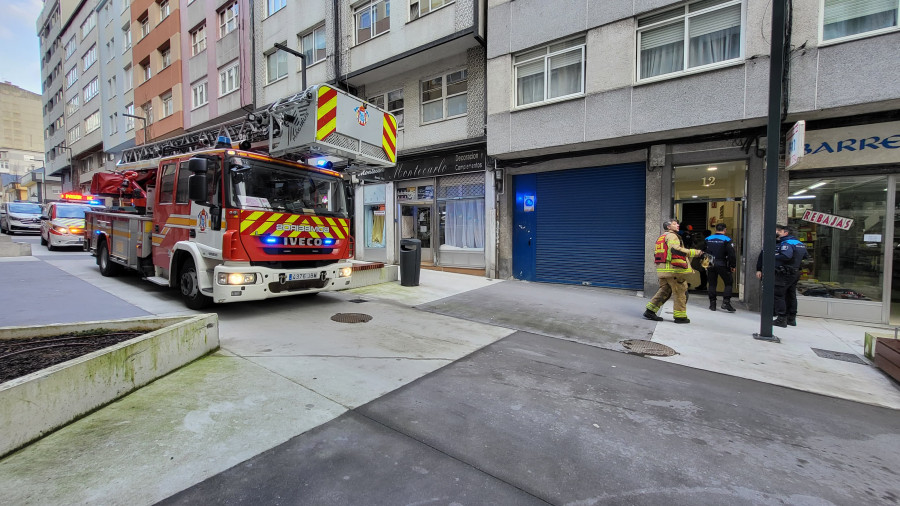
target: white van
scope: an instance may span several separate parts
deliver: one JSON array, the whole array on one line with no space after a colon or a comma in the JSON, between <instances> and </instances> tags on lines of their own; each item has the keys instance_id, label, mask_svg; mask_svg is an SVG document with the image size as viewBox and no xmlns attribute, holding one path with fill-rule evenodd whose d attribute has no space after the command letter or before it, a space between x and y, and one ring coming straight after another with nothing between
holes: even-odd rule
<instances>
[{"instance_id":1,"label":"white van","mask_svg":"<svg viewBox=\"0 0 900 506\"><path fill-rule=\"evenodd\" d=\"M7 202L0 204L0 232L9 234L20 233L30 233L39 234L41 227L41 208L39 204L34 202L18 201L14 202Z\"/></svg>"}]
</instances>

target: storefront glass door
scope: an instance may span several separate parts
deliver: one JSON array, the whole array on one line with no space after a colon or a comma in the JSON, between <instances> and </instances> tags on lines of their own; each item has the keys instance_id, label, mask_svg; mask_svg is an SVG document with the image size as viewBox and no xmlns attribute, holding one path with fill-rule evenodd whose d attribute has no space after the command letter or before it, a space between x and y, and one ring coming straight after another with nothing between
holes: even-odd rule
<instances>
[{"instance_id":1,"label":"storefront glass door","mask_svg":"<svg viewBox=\"0 0 900 506\"><path fill-rule=\"evenodd\" d=\"M421 241L421 255L422 263L428 265L433 264L432 234L433 225L432 222L432 205L401 204L400 209L400 233L401 239L417 239Z\"/></svg>"}]
</instances>

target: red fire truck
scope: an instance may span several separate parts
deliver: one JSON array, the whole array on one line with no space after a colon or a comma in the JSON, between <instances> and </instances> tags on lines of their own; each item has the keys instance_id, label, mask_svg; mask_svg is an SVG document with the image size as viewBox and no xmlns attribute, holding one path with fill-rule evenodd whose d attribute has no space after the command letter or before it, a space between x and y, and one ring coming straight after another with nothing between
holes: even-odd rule
<instances>
[{"instance_id":1,"label":"red fire truck","mask_svg":"<svg viewBox=\"0 0 900 506\"><path fill-rule=\"evenodd\" d=\"M86 213L85 248L93 254L103 276L113 276L123 269L133 269L154 284L179 288L186 306L196 309L215 304L342 289L350 284L352 248L350 216L342 173L331 169L337 158L339 164L390 167L396 162L396 119L390 114L328 85L317 85L250 115L244 120L125 151L115 173L96 175L92 183L93 194L112 197L115 205L110 211ZM202 147L216 139L215 147Z\"/></svg>"}]
</instances>

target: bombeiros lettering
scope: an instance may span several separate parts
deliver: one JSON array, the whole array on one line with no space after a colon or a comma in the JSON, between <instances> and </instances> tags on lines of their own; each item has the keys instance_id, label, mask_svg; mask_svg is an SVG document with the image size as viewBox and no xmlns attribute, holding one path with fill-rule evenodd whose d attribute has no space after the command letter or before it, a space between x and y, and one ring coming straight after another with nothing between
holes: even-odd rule
<instances>
[{"instance_id":1,"label":"bombeiros lettering","mask_svg":"<svg viewBox=\"0 0 900 506\"><path fill-rule=\"evenodd\" d=\"M306 232L329 233L329 227L323 226L317 226L315 227L306 225L280 224L276 224L276 231L301 232Z\"/></svg>"}]
</instances>

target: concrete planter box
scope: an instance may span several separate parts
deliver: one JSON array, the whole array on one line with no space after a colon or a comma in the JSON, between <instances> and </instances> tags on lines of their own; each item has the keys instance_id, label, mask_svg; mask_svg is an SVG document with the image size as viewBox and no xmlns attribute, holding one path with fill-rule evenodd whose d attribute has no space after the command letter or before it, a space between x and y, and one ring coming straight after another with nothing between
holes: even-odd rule
<instances>
[{"instance_id":1,"label":"concrete planter box","mask_svg":"<svg viewBox=\"0 0 900 506\"><path fill-rule=\"evenodd\" d=\"M218 317L215 313L163 318L153 317L35 326L0 328L0 340L51 336L102 329L113 331L141 331L145 334L109 347L0 384L0 458L5 455L121 397L214 350L219 347Z\"/></svg>"},{"instance_id":2,"label":"concrete planter box","mask_svg":"<svg viewBox=\"0 0 900 506\"><path fill-rule=\"evenodd\" d=\"M399 265L384 264L375 262L360 262L354 261L351 283L343 289L349 289L389 282L399 281Z\"/></svg>"}]
</instances>

